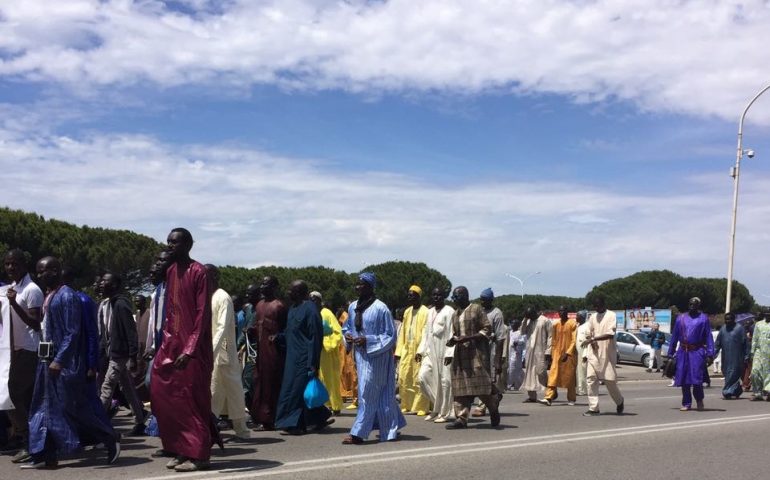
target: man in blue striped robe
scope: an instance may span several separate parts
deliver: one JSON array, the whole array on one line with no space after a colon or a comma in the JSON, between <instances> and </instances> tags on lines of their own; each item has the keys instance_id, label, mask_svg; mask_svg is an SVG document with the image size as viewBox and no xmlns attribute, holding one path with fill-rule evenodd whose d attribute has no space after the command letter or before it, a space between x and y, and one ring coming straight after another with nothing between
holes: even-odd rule
<instances>
[{"instance_id":1,"label":"man in blue striped robe","mask_svg":"<svg viewBox=\"0 0 770 480\"><path fill-rule=\"evenodd\" d=\"M381 441L397 440L398 430L404 427L406 423L395 397L395 364L393 355L397 335L394 321L388 307L375 297L374 290L376 283L376 278L373 273L366 272L359 275L355 288L359 298L349 306L348 318L342 328L346 350L354 349L358 379L358 412L350 433L341 443L346 444L362 444L377 424L379 428Z\"/></svg>"}]
</instances>

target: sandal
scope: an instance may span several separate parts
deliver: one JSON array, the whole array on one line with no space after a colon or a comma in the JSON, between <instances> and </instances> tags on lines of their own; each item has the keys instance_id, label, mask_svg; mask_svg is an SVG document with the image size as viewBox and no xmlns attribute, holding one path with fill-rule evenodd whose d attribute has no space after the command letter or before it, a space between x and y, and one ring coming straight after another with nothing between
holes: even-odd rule
<instances>
[{"instance_id":1,"label":"sandal","mask_svg":"<svg viewBox=\"0 0 770 480\"><path fill-rule=\"evenodd\" d=\"M363 444L364 440L360 437L353 435L348 435L343 439L342 444L347 445L359 445Z\"/></svg>"}]
</instances>

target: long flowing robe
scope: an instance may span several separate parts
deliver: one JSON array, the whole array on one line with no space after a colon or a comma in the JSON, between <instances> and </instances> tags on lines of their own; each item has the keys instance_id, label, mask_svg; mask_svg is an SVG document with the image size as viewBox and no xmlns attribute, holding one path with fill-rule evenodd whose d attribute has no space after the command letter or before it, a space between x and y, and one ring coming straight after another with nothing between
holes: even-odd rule
<instances>
[{"instance_id":1,"label":"long flowing robe","mask_svg":"<svg viewBox=\"0 0 770 480\"><path fill-rule=\"evenodd\" d=\"M357 396L357 377L355 361L355 353L353 349L346 349L343 342L340 347L340 360L342 367L342 371L340 381L340 392L343 399L355 399ZM345 324L348 318L348 313L344 310L338 319L341 326Z\"/></svg>"},{"instance_id":2,"label":"long flowing robe","mask_svg":"<svg viewBox=\"0 0 770 480\"><path fill-rule=\"evenodd\" d=\"M674 379L675 386L692 385L702 385L707 366L706 365L707 357L714 357L714 345L707 314L701 313L693 319L687 311L678 316L672 332L668 354L670 358L676 351L676 373Z\"/></svg>"},{"instance_id":3,"label":"long flowing robe","mask_svg":"<svg viewBox=\"0 0 770 480\"><path fill-rule=\"evenodd\" d=\"M181 268L176 262L167 269L166 288L166 315L161 344L154 359L151 380L151 397L153 412L156 417L164 450L192 459L205 461L209 459L212 440L217 434L211 408L211 394L210 390L213 362L211 327L211 294L205 266L193 260L186 268ZM174 368L174 362L183 353L190 357L185 369Z\"/></svg>"},{"instance_id":4,"label":"long flowing robe","mask_svg":"<svg viewBox=\"0 0 770 480\"><path fill-rule=\"evenodd\" d=\"M14 406L11 400L8 385L8 381L10 373L10 365L12 349L11 336L12 331L11 326L10 305L7 300L6 293L9 287L8 285L3 285L0 289L0 410L12 410Z\"/></svg>"},{"instance_id":5,"label":"long flowing robe","mask_svg":"<svg viewBox=\"0 0 770 480\"><path fill-rule=\"evenodd\" d=\"M396 346L395 356L399 357L398 380L402 411L413 412L428 412L430 405L430 400L420 389L418 376L420 365L414 358L423 337L428 315L428 308L421 304L416 311L412 306L405 309L403 323L398 335Z\"/></svg>"},{"instance_id":6,"label":"long flowing robe","mask_svg":"<svg viewBox=\"0 0 770 480\"><path fill-rule=\"evenodd\" d=\"M721 368L724 375L724 386L722 392L724 396L732 396L736 397L740 396L743 391L741 384L745 365L749 357L749 353L748 342L745 331L742 325L733 323L732 325L725 324L720 329L715 342L715 355L721 354Z\"/></svg>"},{"instance_id":7,"label":"long flowing robe","mask_svg":"<svg viewBox=\"0 0 770 480\"><path fill-rule=\"evenodd\" d=\"M320 367L321 350L323 349L323 322L316 305L311 300L306 300L289 308L284 336L286 344L286 360L276 414L276 429L303 429L309 426L323 425L330 415L329 409L324 406L308 409L304 400L304 392L310 379L312 370L318 371Z\"/></svg>"},{"instance_id":8,"label":"long flowing robe","mask_svg":"<svg viewBox=\"0 0 770 480\"><path fill-rule=\"evenodd\" d=\"M471 336L481 333L484 338L475 338L468 342L456 344L452 347L448 347L446 356L453 358L451 365L453 397L460 397L489 395L493 393L490 353L490 339L494 335L491 324L482 307L476 304L471 303L464 309L456 308L452 318L453 336Z\"/></svg>"},{"instance_id":9,"label":"long flowing robe","mask_svg":"<svg viewBox=\"0 0 770 480\"><path fill-rule=\"evenodd\" d=\"M393 356L396 339L396 326L388 307L378 299L361 314L361 331L356 329L356 308L358 301L353 302L349 307L347 319L342 329L343 335L350 334L353 338L366 337L366 344L359 347L345 341L346 349L354 349L358 383L358 409L356 418L351 429L351 434L366 440L376 424L379 428L381 441L395 440L398 434L398 430L406 426L406 421L401 412L395 396L395 364Z\"/></svg>"},{"instance_id":10,"label":"long flowing robe","mask_svg":"<svg viewBox=\"0 0 770 480\"><path fill-rule=\"evenodd\" d=\"M552 323L552 334L551 349L552 361L548 376L548 386L563 388L568 388L576 385L576 369L577 365L576 350L575 346L576 342L577 323L573 319L569 319L565 322L558 320ZM561 362L561 356L566 353L568 356L567 361Z\"/></svg>"},{"instance_id":11,"label":"long flowing robe","mask_svg":"<svg viewBox=\"0 0 770 480\"><path fill-rule=\"evenodd\" d=\"M616 314L612 310L607 310L602 314L595 312L591 313L586 323L588 324L588 334L592 337L597 337L610 334L612 335L611 339L599 341L594 345L590 345L586 347L587 351L585 354L588 362L587 369L587 377L595 377L601 380L614 382L617 378L616 370L617 354L617 349L615 337L617 326Z\"/></svg>"},{"instance_id":12,"label":"long flowing robe","mask_svg":"<svg viewBox=\"0 0 770 480\"><path fill-rule=\"evenodd\" d=\"M770 391L770 323L763 320L755 323L752 339L751 350L753 360L751 374L752 390L756 393L766 392Z\"/></svg>"},{"instance_id":13,"label":"long flowing robe","mask_svg":"<svg viewBox=\"0 0 770 480\"><path fill-rule=\"evenodd\" d=\"M584 323L578 326L576 332L576 342L577 362L576 373L577 371L576 386L576 391L578 395L587 395L587 362L583 362L583 358L587 358L587 347L582 346L582 344L587 338L589 327L587 320Z\"/></svg>"},{"instance_id":14,"label":"long flowing robe","mask_svg":"<svg viewBox=\"0 0 770 480\"><path fill-rule=\"evenodd\" d=\"M281 389L281 383L285 359L285 350L281 338L286 327L287 311L286 305L278 298L270 301L260 300L255 309L255 316L254 325L249 331L250 340L256 343L257 357L254 365L252 399L250 413L254 422L269 425L274 424L277 404ZM272 335L274 340L269 340Z\"/></svg>"},{"instance_id":15,"label":"long flowing robe","mask_svg":"<svg viewBox=\"0 0 770 480\"><path fill-rule=\"evenodd\" d=\"M525 377L522 387L529 392L539 391L538 390L547 386L548 374L547 366L545 360L545 356L550 354L551 350L551 335L552 325L550 320L546 317L541 315L535 320L524 319L520 330L522 335L526 337L525 370Z\"/></svg>"},{"instance_id":16,"label":"long flowing robe","mask_svg":"<svg viewBox=\"0 0 770 480\"><path fill-rule=\"evenodd\" d=\"M507 379L508 387L518 391L522 384L524 379L523 358L526 342L526 338L522 335L521 331L512 329L509 334L509 351L508 362L509 362Z\"/></svg>"},{"instance_id":17,"label":"long flowing robe","mask_svg":"<svg viewBox=\"0 0 770 480\"><path fill-rule=\"evenodd\" d=\"M245 403L241 376L242 372L237 353L235 329L235 320L234 309L231 297L227 292L220 288L215 291L211 299L212 318L213 371L211 380L212 412L216 415L228 415L229 419L236 425L245 417Z\"/></svg>"},{"instance_id":18,"label":"long flowing robe","mask_svg":"<svg viewBox=\"0 0 770 480\"><path fill-rule=\"evenodd\" d=\"M428 318L422 339L417 351L422 357L418 376L421 390L430 400L433 405L431 414L446 417L450 415L452 410L451 367L443 365L447 350L446 342L452 337L452 317L455 309L445 304L439 312L434 306L429 309Z\"/></svg>"},{"instance_id":19,"label":"long flowing robe","mask_svg":"<svg viewBox=\"0 0 770 480\"><path fill-rule=\"evenodd\" d=\"M320 359L320 364L319 377L329 393L329 400L328 405L334 411L339 411L342 407L342 397L340 389L341 363L340 350L342 342L341 326L332 312L327 308L321 308L321 316L324 326L323 347Z\"/></svg>"},{"instance_id":20,"label":"long flowing robe","mask_svg":"<svg viewBox=\"0 0 770 480\"><path fill-rule=\"evenodd\" d=\"M42 340L53 344L55 361L62 367L59 376L51 375L49 369L51 361L39 361L36 373L34 394L30 408L29 429L29 452L34 455L44 452L47 443L52 444L58 454L71 453L81 446L80 434L86 434L89 443L108 443L114 440L116 434L103 415L98 417L93 407L95 392L86 385L86 374L88 367L88 350L86 334L83 330L83 321L80 298L69 286L62 286L47 296L43 309Z\"/></svg>"}]
</instances>

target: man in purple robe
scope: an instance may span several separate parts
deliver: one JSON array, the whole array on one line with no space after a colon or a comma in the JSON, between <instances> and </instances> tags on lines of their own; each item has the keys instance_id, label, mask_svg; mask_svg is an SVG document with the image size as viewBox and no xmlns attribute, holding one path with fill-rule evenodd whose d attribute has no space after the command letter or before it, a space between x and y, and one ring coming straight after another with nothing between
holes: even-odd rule
<instances>
[{"instance_id":1,"label":"man in purple robe","mask_svg":"<svg viewBox=\"0 0 770 480\"><path fill-rule=\"evenodd\" d=\"M104 444L107 449L107 460L110 465L117 460L120 453L118 437L105 419L94 414L87 397L86 377L88 366L86 338L81 313L81 301L74 291L61 282L61 264L57 258L45 257L36 264L38 279L47 292L43 308L44 316L39 354L40 360L35 377L35 389L30 409L29 426L30 433L29 446L32 461L21 468L55 468L58 463L57 455L72 453L83 445L80 435L86 433L90 442Z\"/></svg>"},{"instance_id":2,"label":"man in purple robe","mask_svg":"<svg viewBox=\"0 0 770 480\"><path fill-rule=\"evenodd\" d=\"M213 366L213 357L211 331L211 289L204 266L190 258L189 253L193 245L192 235L184 228L175 228L168 236L167 241L172 263L166 273L166 315L161 344L154 358L150 390L153 412L157 419L163 451L175 456L166 464L167 468L182 472L190 472L208 468L212 438L220 442L211 408L210 384Z\"/></svg>"},{"instance_id":3,"label":"man in purple robe","mask_svg":"<svg viewBox=\"0 0 770 480\"><path fill-rule=\"evenodd\" d=\"M668 356L672 357L676 351L676 373L674 379L674 386L681 386L683 394L681 411L689 411L692 406L692 396L696 399L697 410L703 410L704 406L703 402L704 396L703 387L704 373L713 360L714 354L714 345L709 323L708 316L701 311L701 301L697 296L689 300L688 312L679 315L676 320L671 337Z\"/></svg>"}]
</instances>

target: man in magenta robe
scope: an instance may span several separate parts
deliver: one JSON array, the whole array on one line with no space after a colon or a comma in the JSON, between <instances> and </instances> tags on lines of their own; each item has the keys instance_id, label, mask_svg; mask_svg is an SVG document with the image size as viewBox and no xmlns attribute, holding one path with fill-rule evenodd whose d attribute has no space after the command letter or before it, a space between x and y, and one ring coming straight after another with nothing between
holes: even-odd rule
<instances>
[{"instance_id":1,"label":"man in magenta robe","mask_svg":"<svg viewBox=\"0 0 770 480\"><path fill-rule=\"evenodd\" d=\"M288 309L284 302L277 297L279 282L275 276L265 276L259 288L263 298L256 304L254 325L248 331L249 338L257 344L257 355L253 373L253 380L252 403L250 407L250 413L254 423L259 425L257 431L267 431L274 430L277 405L281 389L285 358L285 342L283 336L286 326Z\"/></svg>"},{"instance_id":2,"label":"man in magenta robe","mask_svg":"<svg viewBox=\"0 0 770 480\"><path fill-rule=\"evenodd\" d=\"M182 472L195 471L208 468L212 441L219 438L211 409L210 387L213 365L213 357L211 333L211 290L205 267L190 258L189 253L193 245L193 238L188 230L176 227L168 236L167 241L172 263L166 274L166 320L162 335L162 343L154 358L150 389L153 412L157 420L164 452L175 455L168 463L167 468Z\"/></svg>"}]
</instances>

